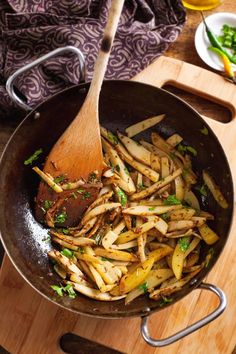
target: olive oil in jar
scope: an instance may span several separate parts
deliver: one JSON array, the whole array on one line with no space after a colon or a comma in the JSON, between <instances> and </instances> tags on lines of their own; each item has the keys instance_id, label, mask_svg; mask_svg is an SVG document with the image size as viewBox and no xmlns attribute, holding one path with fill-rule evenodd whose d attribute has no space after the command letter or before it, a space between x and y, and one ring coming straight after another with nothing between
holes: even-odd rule
<instances>
[{"instance_id":1,"label":"olive oil in jar","mask_svg":"<svg viewBox=\"0 0 236 354\"><path fill-rule=\"evenodd\" d=\"M223 1L221 0L183 0L183 5L187 8L194 10L204 11L205 10L210 10L220 5Z\"/></svg>"}]
</instances>

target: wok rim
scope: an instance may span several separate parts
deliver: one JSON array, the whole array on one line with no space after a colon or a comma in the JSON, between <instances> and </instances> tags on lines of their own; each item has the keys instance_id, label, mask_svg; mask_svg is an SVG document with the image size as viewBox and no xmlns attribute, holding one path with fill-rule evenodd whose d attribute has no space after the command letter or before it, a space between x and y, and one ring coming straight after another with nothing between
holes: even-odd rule
<instances>
[{"instance_id":1,"label":"wok rim","mask_svg":"<svg viewBox=\"0 0 236 354\"><path fill-rule=\"evenodd\" d=\"M6 253L14 267L26 282L39 294L47 300L65 310L81 315L93 318L108 319L117 319L134 318L152 315L153 314L165 309L170 306L178 302L190 294L193 290L197 288L214 267L222 254L226 244L228 241L232 228L234 208L235 208L234 201L234 188L233 179L231 170L228 159L223 148L223 147L215 133L205 120L201 116L199 112L187 102L173 93L159 87L133 80L104 80L105 83L109 83L116 84L116 82L134 85L146 86L159 91L163 91L168 95L172 97L184 105L188 107L207 128L213 135L217 142L228 168L230 176L229 177L231 189L231 197L229 202L229 206L232 206L228 230L224 243L220 250L219 255L212 260L205 274L198 279L198 275L191 280L190 286L185 295L181 294L181 291L177 292L178 295L173 303L168 303L161 307L159 305L157 301L156 304L153 308L145 307L141 310L133 310L132 312L122 313L115 313L115 316L109 313L102 315L94 311L93 313L89 312L83 312L65 305L55 300L55 298L51 298L35 286L27 277L15 262L14 257L12 257L4 241L0 224L0 239ZM42 102L29 112L17 126L9 138L0 157L0 169L1 167L3 158L8 149L8 147L21 127L32 115L38 112L37 110L43 105L55 97L75 88L82 89L85 87L90 85L90 81L85 83L81 83L77 85L73 85L54 94ZM98 301L91 298L88 298L96 304ZM110 301L101 301L106 303L110 303ZM122 299L118 301L125 301Z\"/></svg>"}]
</instances>

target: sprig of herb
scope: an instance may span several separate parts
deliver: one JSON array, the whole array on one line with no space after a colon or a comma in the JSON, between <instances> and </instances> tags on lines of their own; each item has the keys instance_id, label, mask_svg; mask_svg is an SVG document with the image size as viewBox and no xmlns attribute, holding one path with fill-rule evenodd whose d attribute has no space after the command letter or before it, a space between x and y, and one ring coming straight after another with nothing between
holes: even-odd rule
<instances>
[{"instance_id":1,"label":"sprig of herb","mask_svg":"<svg viewBox=\"0 0 236 354\"><path fill-rule=\"evenodd\" d=\"M167 303L171 303L173 300L173 298L169 298L165 296L162 295L162 300L160 304L160 306L163 306L167 304Z\"/></svg>"},{"instance_id":2,"label":"sprig of herb","mask_svg":"<svg viewBox=\"0 0 236 354\"><path fill-rule=\"evenodd\" d=\"M84 192L82 196L82 199L85 200L90 198L91 197L91 193L89 192Z\"/></svg>"},{"instance_id":3,"label":"sprig of herb","mask_svg":"<svg viewBox=\"0 0 236 354\"><path fill-rule=\"evenodd\" d=\"M70 284L66 285L65 287L56 285L51 285L51 288L61 297L63 296L63 292L67 294L69 297L74 299L77 296L75 291L74 290L73 286Z\"/></svg>"},{"instance_id":4,"label":"sprig of herb","mask_svg":"<svg viewBox=\"0 0 236 354\"><path fill-rule=\"evenodd\" d=\"M177 205L181 204L181 202L178 198L177 199L175 195L169 195L164 202L164 205Z\"/></svg>"},{"instance_id":5,"label":"sprig of herb","mask_svg":"<svg viewBox=\"0 0 236 354\"><path fill-rule=\"evenodd\" d=\"M67 217L67 215L65 211L57 215L54 221L56 222L54 223L60 224L64 223L66 221Z\"/></svg>"},{"instance_id":6,"label":"sprig of herb","mask_svg":"<svg viewBox=\"0 0 236 354\"><path fill-rule=\"evenodd\" d=\"M178 243L182 252L186 252L189 247L190 241L189 237L181 237L183 238L179 238Z\"/></svg>"},{"instance_id":7,"label":"sprig of herb","mask_svg":"<svg viewBox=\"0 0 236 354\"><path fill-rule=\"evenodd\" d=\"M129 171L127 167L124 167L124 169L125 173L129 176L130 175Z\"/></svg>"},{"instance_id":8,"label":"sprig of herb","mask_svg":"<svg viewBox=\"0 0 236 354\"><path fill-rule=\"evenodd\" d=\"M149 211L153 211L157 208L153 206L154 207L149 207L148 209Z\"/></svg>"},{"instance_id":9,"label":"sprig of herb","mask_svg":"<svg viewBox=\"0 0 236 354\"><path fill-rule=\"evenodd\" d=\"M127 204L127 197L123 190L122 189L118 189L117 192L117 194L120 200L121 205L124 206Z\"/></svg>"},{"instance_id":10,"label":"sprig of herb","mask_svg":"<svg viewBox=\"0 0 236 354\"><path fill-rule=\"evenodd\" d=\"M92 181L96 180L98 176L97 177L97 173L93 172L92 171L89 175L89 176L88 180L92 182Z\"/></svg>"},{"instance_id":11,"label":"sprig of herb","mask_svg":"<svg viewBox=\"0 0 236 354\"><path fill-rule=\"evenodd\" d=\"M206 197L207 195L207 190L205 184L201 185L203 186L196 186L195 189L200 192L200 194Z\"/></svg>"},{"instance_id":12,"label":"sprig of herb","mask_svg":"<svg viewBox=\"0 0 236 354\"><path fill-rule=\"evenodd\" d=\"M53 203L53 202L49 200L45 200L44 203L44 209L46 210L50 209Z\"/></svg>"},{"instance_id":13,"label":"sprig of herb","mask_svg":"<svg viewBox=\"0 0 236 354\"><path fill-rule=\"evenodd\" d=\"M179 145L178 143L177 150L182 154L188 152L192 153L193 156L197 156L197 152L196 149L191 146L186 146L180 143Z\"/></svg>"},{"instance_id":14,"label":"sprig of herb","mask_svg":"<svg viewBox=\"0 0 236 354\"><path fill-rule=\"evenodd\" d=\"M145 283L144 283L140 285L139 284L139 289L143 291L145 293L149 292L148 291L148 285L146 281Z\"/></svg>"},{"instance_id":15,"label":"sprig of herb","mask_svg":"<svg viewBox=\"0 0 236 354\"><path fill-rule=\"evenodd\" d=\"M118 143L118 139L117 136L110 132L109 131L107 137L110 142L115 145L119 144Z\"/></svg>"},{"instance_id":16,"label":"sprig of herb","mask_svg":"<svg viewBox=\"0 0 236 354\"><path fill-rule=\"evenodd\" d=\"M204 126L201 130L200 128L200 132L204 135L208 135L209 134L208 129Z\"/></svg>"},{"instance_id":17,"label":"sprig of herb","mask_svg":"<svg viewBox=\"0 0 236 354\"><path fill-rule=\"evenodd\" d=\"M71 258L75 257L74 256L74 252L66 248L64 248L61 252L61 254L65 256L70 259Z\"/></svg>"},{"instance_id":18,"label":"sprig of herb","mask_svg":"<svg viewBox=\"0 0 236 354\"><path fill-rule=\"evenodd\" d=\"M39 158L39 155L42 154L43 150L41 148L37 150L29 157L29 158L24 161L24 165L30 165Z\"/></svg>"},{"instance_id":19,"label":"sprig of herb","mask_svg":"<svg viewBox=\"0 0 236 354\"><path fill-rule=\"evenodd\" d=\"M63 175L62 175L55 177L54 180L55 183L58 184L64 181L66 177Z\"/></svg>"}]
</instances>

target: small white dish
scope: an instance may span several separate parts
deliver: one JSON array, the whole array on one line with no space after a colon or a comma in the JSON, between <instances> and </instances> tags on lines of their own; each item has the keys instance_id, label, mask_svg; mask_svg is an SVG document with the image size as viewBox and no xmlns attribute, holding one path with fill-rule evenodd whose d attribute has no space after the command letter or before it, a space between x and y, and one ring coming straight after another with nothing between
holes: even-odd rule
<instances>
[{"instance_id":1,"label":"small white dish","mask_svg":"<svg viewBox=\"0 0 236 354\"><path fill-rule=\"evenodd\" d=\"M220 71L224 71L224 67L222 62L218 55L210 51L208 48L211 44L207 36L205 29L204 23L202 21L198 27L195 34L195 47L200 58L208 65L212 68ZM215 13L205 18L207 24L210 30L217 36L221 35L221 29L224 24L234 27L236 27L236 14L230 13ZM233 68L236 69L236 67L233 63Z\"/></svg>"}]
</instances>

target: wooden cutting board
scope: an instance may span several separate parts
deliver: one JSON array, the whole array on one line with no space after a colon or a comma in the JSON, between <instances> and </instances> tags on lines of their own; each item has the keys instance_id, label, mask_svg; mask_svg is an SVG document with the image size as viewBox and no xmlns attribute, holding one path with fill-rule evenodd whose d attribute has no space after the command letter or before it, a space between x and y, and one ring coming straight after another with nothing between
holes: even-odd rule
<instances>
[{"instance_id":1,"label":"wooden cutting board","mask_svg":"<svg viewBox=\"0 0 236 354\"><path fill-rule=\"evenodd\" d=\"M12 353L33 354L52 354L61 353L58 343L60 336L67 332L75 333L126 353L133 354L153 353L166 354L187 354L191 353L198 354L208 353L219 354L231 354L236 344L236 307L235 303L236 295L236 247L235 243L236 231L235 215L231 233L226 246L216 265L205 280L220 287L226 293L228 301L227 309L219 318L199 331L168 347L159 349L148 346L140 336L140 319L104 320L85 317L64 310L49 302L32 289L16 271L7 257L5 257L0 276L0 344ZM228 107L232 113L233 120L229 123L225 124L205 118L218 137L227 155L235 180L236 174L236 87L218 75L183 62L166 57L162 57L133 79L160 87L167 83L208 98ZM208 314L217 306L217 300L215 296L205 291L196 290L176 304L150 317L150 333L155 338L163 338L183 328Z\"/></svg>"}]
</instances>

